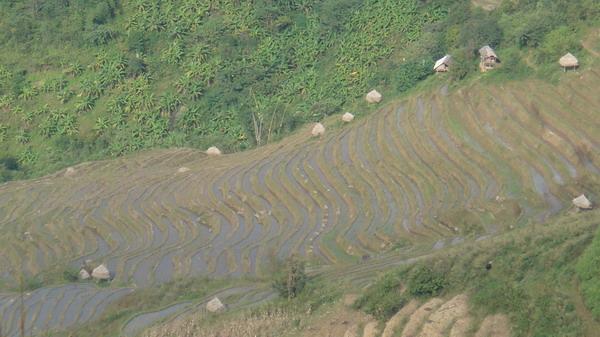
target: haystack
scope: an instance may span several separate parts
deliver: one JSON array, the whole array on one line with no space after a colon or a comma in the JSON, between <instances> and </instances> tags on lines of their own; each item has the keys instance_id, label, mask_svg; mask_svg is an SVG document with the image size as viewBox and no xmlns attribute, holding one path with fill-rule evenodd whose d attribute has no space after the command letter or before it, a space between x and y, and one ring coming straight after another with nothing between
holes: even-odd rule
<instances>
[{"instance_id":1,"label":"haystack","mask_svg":"<svg viewBox=\"0 0 600 337\"><path fill-rule=\"evenodd\" d=\"M106 266L102 263L101 265L97 267L92 271L92 275L91 275L94 279L101 280L109 280L110 278L110 273Z\"/></svg>"},{"instance_id":2,"label":"haystack","mask_svg":"<svg viewBox=\"0 0 600 337\"><path fill-rule=\"evenodd\" d=\"M580 209L592 209L592 204L590 200L583 194L573 199L572 202L574 205Z\"/></svg>"},{"instance_id":3,"label":"haystack","mask_svg":"<svg viewBox=\"0 0 600 337\"><path fill-rule=\"evenodd\" d=\"M451 55L447 55L436 61L434 65L433 70L437 72L447 72L451 63L452 63L452 59Z\"/></svg>"},{"instance_id":4,"label":"haystack","mask_svg":"<svg viewBox=\"0 0 600 337\"><path fill-rule=\"evenodd\" d=\"M579 66L579 62L577 58L573 55L571 53L567 53L559 59L559 63L562 68L566 71L566 70L571 68L573 69L578 67Z\"/></svg>"},{"instance_id":5,"label":"haystack","mask_svg":"<svg viewBox=\"0 0 600 337\"><path fill-rule=\"evenodd\" d=\"M366 96L366 101L369 103L379 103L382 99L382 95L376 90L371 90Z\"/></svg>"},{"instance_id":6,"label":"haystack","mask_svg":"<svg viewBox=\"0 0 600 337\"><path fill-rule=\"evenodd\" d=\"M87 280L91 277L89 273L86 269L81 269L79 273L79 279L82 280Z\"/></svg>"},{"instance_id":7,"label":"haystack","mask_svg":"<svg viewBox=\"0 0 600 337\"><path fill-rule=\"evenodd\" d=\"M206 154L210 156L218 156L222 154L222 153L217 147L213 146L211 147L210 147L206 150Z\"/></svg>"},{"instance_id":8,"label":"haystack","mask_svg":"<svg viewBox=\"0 0 600 337\"><path fill-rule=\"evenodd\" d=\"M72 167L70 167L66 169L64 176L67 177L73 176L76 172L74 168Z\"/></svg>"},{"instance_id":9,"label":"haystack","mask_svg":"<svg viewBox=\"0 0 600 337\"><path fill-rule=\"evenodd\" d=\"M345 122L349 122L353 121L354 117L354 115L348 112L347 112L342 115L342 121Z\"/></svg>"},{"instance_id":10,"label":"haystack","mask_svg":"<svg viewBox=\"0 0 600 337\"><path fill-rule=\"evenodd\" d=\"M224 304L222 303L218 297L214 297L213 299L206 304L206 309L210 312L214 312L212 313L223 311L226 309Z\"/></svg>"},{"instance_id":11,"label":"haystack","mask_svg":"<svg viewBox=\"0 0 600 337\"><path fill-rule=\"evenodd\" d=\"M322 136L325 132L325 127L320 123L316 123L312 129L311 133L313 137L314 136Z\"/></svg>"}]
</instances>

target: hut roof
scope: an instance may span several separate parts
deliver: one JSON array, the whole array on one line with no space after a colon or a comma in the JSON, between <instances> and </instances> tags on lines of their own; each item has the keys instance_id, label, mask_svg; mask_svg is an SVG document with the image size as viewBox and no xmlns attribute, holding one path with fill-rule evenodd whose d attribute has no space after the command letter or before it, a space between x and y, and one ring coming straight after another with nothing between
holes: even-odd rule
<instances>
[{"instance_id":1,"label":"hut roof","mask_svg":"<svg viewBox=\"0 0 600 337\"><path fill-rule=\"evenodd\" d=\"M451 63L452 59L451 55L448 55L448 54L443 57L435 62L435 64L433 68L433 70L437 70L436 69L444 64L448 65Z\"/></svg>"},{"instance_id":2,"label":"hut roof","mask_svg":"<svg viewBox=\"0 0 600 337\"><path fill-rule=\"evenodd\" d=\"M210 156L217 156L222 154L222 153L217 147L213 146L211 147L210 147L206 150L206 154Z\"/></svg>"},{"instance_id":3,"label":"hut roof","mask_svg":"<svg viewBox=\"0 0 600 337\"><path fill-rule=\"evenodd\" d=\"M488 45L486 45L479 49L479 52L482 57L486 58L491 57L498 58L494 50Z\"/></svg>"},{"instance_id":4,"label":"hut roof","mask_svg":"<svg viewBox=\"0 0 600 337\"><path fill-rule=\"evenodd\" d=\"M346 122L350 122L354 119L354 115L348 112L347 112L342 115L342 121Z\"/></svg>"},{"instance_id":5,"label":"hut roof","mask_svg":"<svg viewBox=\"0 0 600 337\"><path fill-rule=\"evenodd\" d=\"M103 264L101 264L92 271L92 275L91 276L96 279L103 280L109 280L110 278L110 273L106 266Z\"/></svg>"},{"instance_id":6,"label":"hut roof","mask_svg":"<svg viewBox=\"0 0 600 337\"><path fill-rule=\"evenodd\" d=\"M207 310L211 312L217 312L221 311L225 309L225 305L222 303L218 297L214 297L211 301L209 301L206 305Z\"/></svg>"},{"instance_id":7,"label":"hut roof","mask_svg":"<svg viewBox=\"0 0 600 337\"><path fill-rule=\"evenodd\" d=\"M571 53L567 53L559 59L559 64L563 67L575 67L579 65L578 59L573 55Z\"/></svg>"},{"instance_id":8,"label":"hut roof","mask_svg":"<svg viewBox=\"0 0 600 337\"><path fill-rule=\"evenodd\" d=\"M366 99L368 103L379 103L382 99L382 95L376 90L372 90L366 95Z\"/></svg>"},{"instance_id":9,"label":"hut roof","mask_svg":"<svg viewBox=\"0 0 600 337\"><path fill-rule=\"evenodd\" d=\"M325 132L325 127L320 123L316 123L312 129L311 132L312 136L320 136L324 134Z\"/></svg>"},{"instance_id":10,"label":"hut roof","mask_svg":"<svg viewBox=\"0 0 600 337\"><path fill-rule=\"evenodd\" d=\"M86 269L81 269L79 273L79 279L84 280L88 280L90 277L90 275Z\"/></svg>"},{"instance_id":11,"label":"hut roof","mask_svg":"<svg viewBox=\"0 0 600 337\"><path fill-rule=\"evenodd\" d=\"M581 209L590 209L592 208L592 204L590 200L583 194L573 199L572 201L575 206Z\"/></svg>"}]
</instances>

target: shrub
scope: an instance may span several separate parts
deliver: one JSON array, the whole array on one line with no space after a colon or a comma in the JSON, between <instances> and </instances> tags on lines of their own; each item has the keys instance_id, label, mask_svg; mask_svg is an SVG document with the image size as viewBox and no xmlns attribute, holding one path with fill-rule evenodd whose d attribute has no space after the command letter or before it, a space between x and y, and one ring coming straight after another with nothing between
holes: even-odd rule
<instances>
[{"instance_id":1,"label":"shrub","mask_svg":"<svg viewBox=\"0 0 600 337\"><path fill-rule=\"evenodd\" d=\"M408 283L408 290L411 295L416 296L434 296L439 294L444 289L447 284L443 273L435 271L429 267L425 266L417 266L411 273Z\"/></svg>"},{"instance_id":2,"label":"shrub","mask_svg":"<svg viewBox=\"0 0 600 337\"><path fill-rule=\"evenodd\" d=\"M5 156L0 158L0 165L4 167L7 170L15 171L20 169L20 166L18 162L17 158L16 158L12 156Z\"/></svg>"},{"instance_id":3,"label":"shrub","mask_svg":"<svg viewBox=\"0 0 600 337\"><path fill-rule=\"evenodd\" d=\"M275 290L283 297L290 299L296 297L302 292L307 282L308 278L305 272L305 266L304 262L299 260L293 256L286 261L285 269L277 275L272 285Z\"/></svg>"},{"instance_id":4,"label":"shrub","mask_svg":"<svg viewBox=\"0 0 600 337\"><path fill-rule=\"evenodd\" d=\"M387 274L368 289L362 295L354 304L356 309L360 309L382 321L387 320L406 304L407 300L406 296L402 292L402 281L405 271L402 270L398 272Z\"/></svg>"},{"instance_id":5,"label":"shrub","mask_svg":"<svg viewBox=\"0 0 600 337\"><path fill-rule=\"evenodd\" d=\"M68 282L74 282L78 281L79 277L77 269L72 268L68 268L63 271L63 279Z\"/></svg>"}]
</instances>

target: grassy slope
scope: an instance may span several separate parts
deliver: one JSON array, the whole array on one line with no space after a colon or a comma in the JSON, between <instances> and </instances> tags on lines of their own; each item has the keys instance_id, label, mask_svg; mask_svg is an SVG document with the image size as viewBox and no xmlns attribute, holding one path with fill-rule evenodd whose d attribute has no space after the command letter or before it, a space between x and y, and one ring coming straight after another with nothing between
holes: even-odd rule
<instances>
[{"instance_id":1,"label":"grassy slope","mask_svg":"<svg viewBox=\"0 0 600 337\"><path fill-rule=\"evenodd\" d=\"M422 299L432 296L448 296L459 293L469 293L473 312L479 321L489 314L504 313L510 317L513 336L592 336L589 331L596 331L599 321L594 321L586 308L581 305L580 295L595 309L593 292L597 292L599 282L598 267L590 264L590 258L597 246L600 233L596 233L596 239L590 244L598 228L600 213L596 211L570 214L558 218L549 223L515 231L493 238L435 255L414 265L391 271L368 289L357 303L358 307L383 319L389 318L412 298ZM576 265L579 260L578 269L584 270L589 293L579 291ZM488 261L493 261L493 268L488 272L484 267ZM400 284L409 287L405 293L399 293ZM421 280L417 288L411 283L414 278ZM434 290L427 292L421 291L428 286ZM423 267L427 270L428 277L423 277ZM433 285L443 284L438 288Z\"/></svg>"}]
</instances>

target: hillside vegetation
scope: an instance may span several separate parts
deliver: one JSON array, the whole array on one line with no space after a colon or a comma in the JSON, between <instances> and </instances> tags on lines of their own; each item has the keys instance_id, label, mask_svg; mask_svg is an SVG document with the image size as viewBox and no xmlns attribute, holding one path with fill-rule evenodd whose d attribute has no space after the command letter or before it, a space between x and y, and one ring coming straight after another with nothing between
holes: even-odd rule
<instances>
[{"instance_id":1,"label":"hillside vegetation","mask_svg":"<svg viewBox=\"0 0 600 337\"><path fill-rule=\"evenodd\" d=\"M497 47L506 63L503 71L511 75L546 71L544 65L552 64L567 50L579 52L578 37L584 27L597 20L600 11L597 1L507 1L489 13L471 5L469 1L371 0L367 1L313 0L269 1L195 1L41 0L26 2L1 0L0 41L3 47L0 61L0 181L36 176L80 161L121 155L152 147L183 146L204 148L214 144L228 151L240 150L274 140L308 121L315 121L343 109L360 113L368 110L360 98L375 86L388 97L405 91L430 74L433 61L448 52L455 54L457 66L451 77L460 80L476 70L476 49L485 43Z\"/></svg>"},{"instance_id":2,"label":"hillside vegetation","mask_svg":"<svg viewBox=\"0 0 600 337\"><path fill-rule=\"evenodd\" d=\"M584 211L573 206L572 199L584 193L596 208L600 199L600 70L599 2L595 1L476 1L367 0L337 1L19 1L0 0L0 137L0 177L0 206L0 335L152 336L215 335L224 329L233 334L287 336L356 335L364 328L364 336L593 336L599 330L598 249L598 210ZM491 73L479 74L477 50L483 43L494 46L503 63ZM449 51L456 60L449 73L430 76L433 61ZM109 282L79 278L78 270L103 265L109 272ZM564 73L555 60L569 50L582 62L578 70ZM363 94L375 87L386 97L381 105L366 105ZM209 314L205 306L216 295L228 306L226 313ZM309 132L316 121L323 123L326 132L316 138ZM212 156L203 152L208 145L218 145L226 154ZM347 109L359 117L342 123L339 113Z\"/></svg>"},{"instance_id":3,"label":"hillside vegetation","mask_svg":"<svg viewBox=\"0 0 600 337\"><path fill-rule=\"evenodd\" d=\"M0 294L0 314L10 318L4 325L12 335L17 332L18 318L15 289L22 272L28 280L28 308L33 312L27 328L73 328L89 322L122 301L137 288L156 288L173 280L201 276L216 278L270 278L272 262L295 254L304 258L311 273L327 272L331 280L343 280L363 287L380 271L393 268L431 253L493 238L502 233L538 226L568 212L573 197L584 193L595 203L600 197L600 126L594 117L600 104L596 90L600 77L593 64L577 72L561 73L557 85L531 79L493 84L479 81L447 91L444 86L389 104L370 116L342 125L338 118L325 119L326 135L311 138L309 125L278 142L235 154L212 157L193 149L156 150L115 159L81 164L38 179L0 185L0 287L9 293ZM89 259L95 264L106 263L114 278L108 289L63 277ZM239 287L231 303L265 299L264 288L256 295ZM594 277L581 273L581 290L595 294ZM123 323L132 318L133 311L123 310L117 321ZM594 258L587 258L584 265L595 267Z\"/></svg>"}]
</instances>

